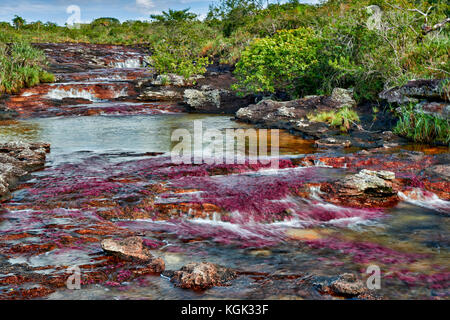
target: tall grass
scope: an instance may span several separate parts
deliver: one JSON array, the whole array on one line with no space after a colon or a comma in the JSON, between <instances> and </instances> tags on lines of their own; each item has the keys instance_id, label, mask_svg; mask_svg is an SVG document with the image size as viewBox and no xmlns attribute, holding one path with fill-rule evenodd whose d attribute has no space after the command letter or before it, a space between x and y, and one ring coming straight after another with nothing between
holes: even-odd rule
<instances>
[{"instance_id":1,"label":"tall grass","mask_svg":"<svg viewBox=\"0 0 450 320\"><path fill-rule=\"evenodd\" d=\"M414 110L414 106L410 106L401 108L401 114L396 126L394 129L394 133L408 138L416 142L427 143L432 143L450 145L450 121L448 120L425 113L421 110Z\"/></svg>"},{"instance_id":2,"label":"tall grass","mask_svg":"<svg viewBox=\"0 0 450 320\"><path fill-rule=\"evenodd\" d=\"M335 110L322 112L321 113L308 115L308 120L315 122L325 122L334 127L339 127L341 131L345 132L349 130L352 124L356 123L360 121L358 114L352 109L346 106L336 111Z\"/></svg>"},{"instance_id":3,"label":"tall grass","mask_svg":"<svg viewBox=\"0 0 450 320\"><path fill-rule=\"evenodd\" d=\"M54 76L43 69L46 63L46 58L42 51L34 48L29 44L25 42L17 42L9 45L0 43L0 94L4 93L11 94L17 93L21 88L34 86L40 83L50 82L54 82L55 80Z\"/></svg>"}]
</instances>

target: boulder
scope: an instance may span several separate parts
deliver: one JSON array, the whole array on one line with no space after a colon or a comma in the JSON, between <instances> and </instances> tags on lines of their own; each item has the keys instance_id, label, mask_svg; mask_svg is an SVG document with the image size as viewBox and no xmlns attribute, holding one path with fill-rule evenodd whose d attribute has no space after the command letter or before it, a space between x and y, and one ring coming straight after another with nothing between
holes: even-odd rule
<instances>
[{"instance_id":1,"label":"boulder","mask_svg":"<svg viewBox=\"0 0 450 320\"><path fill-rule=\"evenodd\" d=\"M356 106L356 102L353 97L353 91L352 89L334 88L332 92L331 98L335 101L342 107L346 106L351 107Z\"/></svg>"},{"instance_id":2,"label":"boulder","mask_svg":"<svg viewBox=\"0 0 450 320\"><path fill-rule=\"evenodd\" d=\"M433 116L439 118L446 120L450 119L450 105L449 103L441 102L425 102L423 103L417 104L415 107L415 111L418 112L422 112Z\"/></svg>"},{"instance_id":3,"label":"boulder","mask_svg":"<svg viewBox=\"0 0 450 320\"><path fill-rule=\"evenodd\" d=\"M342 194L354 196L363 194L368 193L375 194L379 196L387 195L389 196L394 194L392 180L395 179L395 173L388 171L374 171L363 169L357 174L352 175L344 178L337 182L338 187L339 187Z\"/></svg>"},{"instance_id":4,"label":"boulder","mask_svg":"<svg viewBox=\"0 0 450 320\"><path fill-rule=\"evenodd\" d=\"M178 271L168 271L165 275L170 277L172 282L177 286L186 289L205 290L215 286L223 286L236 277L236 274L233 270L207 262L203 262L201 263L191 263L184 266Z\"/></svg>"},{"instance_id":5,"label":"boulder","mask_svg":"<svg viewBox=\"0 0 450 320\"><path fill-rule=\"evenodd\" d=\"M363 282L357 278L354 274L350 273L346 273L341 275L334 281L333 281L329 287L333 293L344 296L349 297L354 297L362 294L368 291Z\"/></svg>"},{"instance_id":6,"label":"boulder","mask_svg":"<svg viewBox=\"0 0 450 320\"><path fill-rule=\"evenodd\" d=\"M149 87L142 90L137 98L138 100L147 101L182 101L183 97L182 91L167 89L163 87L159 88Z\"/></svg>"},{"instance_id":7,"label":"boulder","mask_svg":"<svg viewBox=\"0 0 450 320\"><path fill-rule=\"evenodd\" d=\"M404 104L408 103L417 102L417 99L425 99L433 101L436 100L449 101L450 84L449 79L421 79L419 80L412 80L402 86L398 86L384 91L379 94L379 98L386 100L390 103Z\"/></svg>"},{"instance_id":8,"label":"boulder","mask_svg":"<svg viewBox=\"0 0 450 320\"><path fill-rule=\"evenodd\" d=\"M0 201L4 201L10 198L11 194L10 192L20 179L24 178L29 172L43 168L45 164L46 154L49 150L50 144L36 143L14 142L0 143Z\"/></svg>"},{"instance_id":9,"label":"boulder","mask_svg":"<svg viewBox=\"0 0 450 320\"><path fill-rule=\"evenodd\" d=\"M202 112L225 113L234 113L242 107L247 105L252 102L253 98L249 96L241 98L229 90L216 88L208 85L204 85L197 89L186 89L183 96L185 105L189 107L193 111Z\"/></svg>"},{"instance_id":10,"label":"boulder","mask_svg":"<svg viewBox=\"0 0 450 320\"><path fill-rule=\"evenodd\" d=\"M384 171L374 171L363 169L359 173L350 175L340 179L332 183L325 183L321 185L320 190L322 191L321 196L324 200L339 205L360 208L371 208L392 207L396 205L400 200L398 196L398 185L394 182L395 176L394 172Z\"/></svg>"},{"instance_id":11,"label":"boulder","mask_svg":"<svg viewBox=\"0 0 450 320\"><path fill-rule=\"evenodd\" d=\"M159 75L150 83L154 86L167 86L169 85L178 87L191 86L198 80L204 78L203 76L199 75L194 76L187 79L183 76L171 73L172 74L167 74Z\"/></svg>"},{"instance_id":12,"label":"boulder","mask_svg":"<svg viewBox=\"0 0 450 320\"><path fill-rule=\"evenodd\" d=\"M142 238L138 237L129 237L129 238L117 240L113 239L106 239L102 240L101 245L102 249L106 252L110 254L114 255L124 260L136 260L144 262L149 262L153 257L148 248L144 246Z\"/></svg>"}]
</instances>

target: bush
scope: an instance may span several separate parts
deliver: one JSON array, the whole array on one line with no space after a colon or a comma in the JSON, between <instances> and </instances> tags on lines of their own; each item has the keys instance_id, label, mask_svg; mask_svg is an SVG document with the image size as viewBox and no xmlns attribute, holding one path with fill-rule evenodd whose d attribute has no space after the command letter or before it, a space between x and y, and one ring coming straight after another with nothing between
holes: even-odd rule
<instances>
[{"instance_id":1,"label":"bush","mask_svg":"<svg viewBox=\"0 0 450 320\"><path fill-rule=\"evenodd\" d=\"M172 22L169 26L164 23L159 23L160 32L157 39L152 46L153 54L151 57L152 65L159 73L175 73L183 76L187 78L196 74L202 74L206 71L206 67L209 63L209 59L204 50L212 38L214 33L210 28L199 22Z\"/></svg>"},{"instance_id":2,"label":"bush","mask_svg":"<svg viewBox=\"0 0 450 320\"><path fill-rule=\"evenodd\" d=\"M295 97L305 94L315 93L317 87L320 83L321 75L317 73L320 63L322 40L312 29L306 28L301 28L293 30L285 30L277 32L273 37L268 37L254 40L246 50L242 53L241 58L237 64L235 72L238 82L234 88L244 93L273 93L278 90L282 90Z\"/></svg>"}]
</instances>

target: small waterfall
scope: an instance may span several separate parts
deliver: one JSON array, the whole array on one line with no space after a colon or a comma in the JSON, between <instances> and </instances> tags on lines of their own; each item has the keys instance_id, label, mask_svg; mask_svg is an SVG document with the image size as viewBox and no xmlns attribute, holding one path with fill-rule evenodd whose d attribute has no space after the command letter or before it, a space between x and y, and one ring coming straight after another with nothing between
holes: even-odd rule
<instances>
[{"instance_id":1,"label":"small waterfall","mask_svg":"<svg viewBox=\"0 0 450 320\"><path fill-rule=\"evenodd\" d=\"M89 91L81 89L77 89L71 88L68 90L60 89L56 88L58 89L53 89L48 92L46 96L46 98L58 100L61 100L65 98L80 98L92 101L102 101L96 97Z\"/></svg>"},{"instance_id":2,"label":"small waterfall","mask_svg":"<svg viewBox=\"0 0 450 320\"><path fill-rule=\"evenodd\" d=\"M142 68L143 66L142 62L141 64L141 59L137 58L131 58L124 61L110 63L110 66L116 68L130 68L128 69L137 68Z\"/></svg>"}]
</instances>

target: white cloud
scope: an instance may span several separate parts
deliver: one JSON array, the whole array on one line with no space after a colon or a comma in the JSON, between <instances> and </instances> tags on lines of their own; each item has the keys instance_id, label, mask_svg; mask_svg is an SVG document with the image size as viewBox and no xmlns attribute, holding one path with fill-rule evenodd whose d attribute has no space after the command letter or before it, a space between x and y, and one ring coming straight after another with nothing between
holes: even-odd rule
<instances>
[{"instance_id":1,"label":"white cloud","mask_svg":"<svg viewBox=\"0 0 450 320\"><path fill-rule=\"evenodd\" d=\"M155 7L155 5L152 0L136 0L136 6L140 9L142 9L148 11L151 9Z\"/></svg>"}]
</instances>

